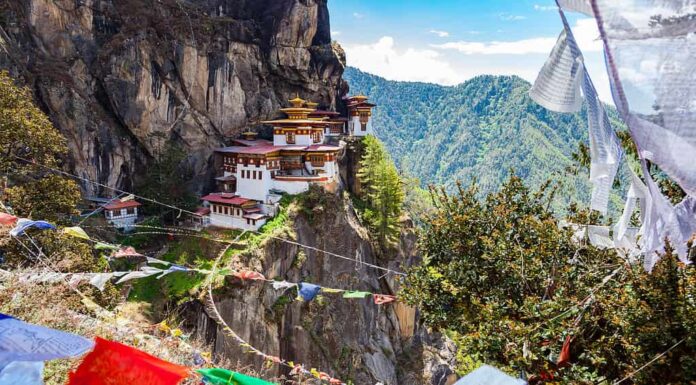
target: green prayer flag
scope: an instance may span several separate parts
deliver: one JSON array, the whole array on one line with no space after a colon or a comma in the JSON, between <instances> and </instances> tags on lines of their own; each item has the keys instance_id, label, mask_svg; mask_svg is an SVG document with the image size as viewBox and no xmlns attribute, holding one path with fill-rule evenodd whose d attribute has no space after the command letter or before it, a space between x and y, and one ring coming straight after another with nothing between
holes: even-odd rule
<instances>
[{"instance_id":1,"label":"green prayer flag","mask_svg":"<svg viewBox=\"0 0 696 385\"><path fill-rule=\"evenodd\" d=\"M277 385L277 384L269 382L256 378L244 375L239 373L224 369L215 368L213 369L200 369L196 371L203 376L204 383L214 385Z\"/></svg>"},{"instance_id":2,"label":"green prayer flag","mask_svg":"<svg viewBox=\"0 0 696 385\"><path fill-rule=\"evenodd\" d=\"M97 242L94 247L95 249L100 250L118 250L120 249L119 246L109 244L100 242Z\"/></svg>"},{"instance_id":3,"label":"green prayer flag","mask_svg":"<svg viewBox=\"0 0 696 385\"><path fill-rule=\"evenodd\" d=\"M369 292L352 291L348 291L343 294L343 298L365 298L373 294Z\"/></svg>"},{"instance_id":4,"label":"green prayer flag","mask_svg":"<svg viewBox=\"0 0 696 385\"><path fill-rule=\"evenodd\" d=\"M63 230L66 235L69 235L73 237L82 239L86 240L90 240L90 238L88 235L82 228L78 227L68 227Z\"/></svg>"}]
</instances>

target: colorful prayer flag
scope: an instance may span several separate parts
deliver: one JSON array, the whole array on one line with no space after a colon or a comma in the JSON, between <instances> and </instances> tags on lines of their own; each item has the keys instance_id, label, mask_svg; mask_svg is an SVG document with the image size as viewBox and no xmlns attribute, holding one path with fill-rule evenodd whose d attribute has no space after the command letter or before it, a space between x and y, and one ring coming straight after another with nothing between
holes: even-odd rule
<instances>
[{"instance_id":1,"label":"colorful prayer flag","mask_svg":"<svg viewBox=\"0 0 696 385\"><path fill-rule=\"evenodd\" d=\"M572 340L571 335L567 335L558 358L557 362L557 366L563 366L569 362L570 358L570 344Z\"/></svg>"},{"instance_id":2,"label":"colorful prayer flag","mask_svg":"<svg viewBox=\"0 0 696 385\"><path fill-rule=\"evenodd\" d=\"M9 234L13 237L17 237L24 234L26 230L33 227L42 230L55 230L56 228L55 226L45 221L35 221L25 218L21 218L17 220L16 227L12 229Z\"/></svg>"},{"instance_id":3,"label":"colorful prayer flag","mask_svg":"<svg viewBox=\"0 0 696 385\"><path fill-rule=\"evenodd\" d=\"M275 290L284 290L288 289L292 287L296 287L298 285L297 284L285 281L274 281L272 285Z\"/></svg>"},{"instance_id":4,"label":"colorful prayer flag","mask_svg":"<svg viewBox=\"0 0 696 385\"><path fill-rule=\"evenodd\" d=\"M0 365L0 384L17 385L44 385L43 378L44 361L14 361L16 362L11 362L3 367L1 362Z\"/></svg>"},{"instance_id":5,"label":"colorful prayer flag","mask_svg":"<svg viewBox=\"0 0 696 385\"><path fill-rule=\"evenodd\" d=\"M299 296L305 301L311 301L317 296L321 289L321 287L317 285L306 283L300 283Z\"/></svg>"},{"instance_id":6,"label":"colorful prayer flag","mask_svg":"<svg viewBox=\"0 0 696 385\"><path fill-rule=\"evenodd\" d=\"M63 229L63 232L67 235L77 238L86 240L90 240L90 239L89 235L81 228L76 226L74 227L70 227Z\"/></svg>"},{"instance_id":7,"label":"colorful prayer flag","mask_svg":"<svg viewBox=\"0 0 696 385\"><path fill-rule=\"evenodd\" d=\"M233 276L234 276L242 280L242 281L249 280L265 280L265 278L263 274L257 272L244 270L234 273Z\"/></svg>"},{"instance_id":8,"label":"colorful prayer flag","mask_svg":"<svg viewBox=\"0 0 696 385\"><path fill-rule=\"evenodd\" d=\"M14 226L18 220L19 219L15 216L7 213L0 213L0 225L3 226Z\"/></svg>"},{"instance_id":9,"label":"colorful prayer flag","mask_svg":"<svg viewBox=\"0 0 696 385\"><path fill-rule=\"evenodd\" d=\"M144 257L143 255L139 253L132 247L128 246L129 247L123 247L121 248L115 253L113 255L114 258L138 257Z\"/></svg>"},{"instance_id":10,"label":"colorful prayer flag","mask_svg":"<svg viewBox=\"0 0 696 385\"><path fill-rule=\"evenodd\" d=\"M396 297L391 295L374 294L373 296L374 302L376 305L380 305L390 303L396 301Z\"/></svg>"},{"instance_id":11,"label":"colorful prayer flag","mask_svg":"<svg viewBox=\"0 0 696 385\"><path fill-rule=\"evenodd\" d=\"M115 342L102 339L98 337L95 339L96 345L93 351L85 357L81 365L74 371L70 373L67 385L133 385L137 384L148 385L176 385L191 374L188 368L164 361L134 348Z\"/></svg>"},{"instance_id":12,"label":"colorful prayer flag","mask_svg":"<svg viewBox=\"0 0 696 385\"><path fill-rule=\"evenodd\" d=\"M330 288L322 288L321 292L324 293L331 294L335 294L345 292L345 290Z\"/></svg>"},{"instance_id":13,"label":"colorful prayer flag","mask_svg":"<svg viewBox=\"0 0 696 385\"><path fill-rule=\"evenodd\" d=\"M219 369L200 369L196 371L202 375L205 384L216 385L276 385L276 384L228 370L224 369Z\"/></svg>"},{"instance_id":14,"label":"colorful prayer flag","mask_svg":"<svg viewBox=\"0 0 696 385\"><path fill-rule=\"evenodd\" d=\"M92 341L79 336L40 326L27 323L0 313L0 368L11 361L42 361L79 356L91 349L93 345Z\"/></svg>"},{"instance_id":15,"label":"colorful prayer flag","mask_svg":"<svg viewBox=\"0 0 696 385\"><path fill-rule=\"evenodd\" d=\"M119 246L101 242L97 242L94 247L94 249L99 250L111 250L116 251L120 250L120 247Z\"/></svg>"},{"instance_id":16,"label":"colorful prayer flag","mask_svg":"<svg viewBox=\"0 0 696 385\"><path fill-rule=\"evenodd\" d=\"M343 294L343 298L365 298L369 296L373 294L369 292L355 291L348 291Z\"/></svg>"}]
</instances>

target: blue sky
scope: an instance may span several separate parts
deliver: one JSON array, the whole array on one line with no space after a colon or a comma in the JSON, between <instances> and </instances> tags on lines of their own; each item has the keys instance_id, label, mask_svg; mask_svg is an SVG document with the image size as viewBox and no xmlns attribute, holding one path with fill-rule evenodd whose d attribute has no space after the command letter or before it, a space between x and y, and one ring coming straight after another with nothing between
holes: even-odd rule
<instances>
[{"instance_id":1,"label":"blue sky","mask_svg":"<svg viewBox=\"0 0 696 385\"><path fill-rule=\"evenodd\" d=\"M514 75L533 81L552 48L562 27L554 1L545 0L329 0L332 35L346 50L348 64L392 80L421 81L450 85L457 84L479 74ZM609 103L611 98L601 52L601 44L594 20L578 14L568 14L569 21L583 50L586 64L602 98Z\"/></svg>"}]
</instances>

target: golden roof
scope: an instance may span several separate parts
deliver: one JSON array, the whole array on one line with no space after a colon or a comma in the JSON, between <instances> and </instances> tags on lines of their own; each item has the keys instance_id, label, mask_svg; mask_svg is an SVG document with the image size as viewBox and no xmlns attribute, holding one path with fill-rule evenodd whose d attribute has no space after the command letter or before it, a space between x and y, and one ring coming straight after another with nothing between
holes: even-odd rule
<instances>
[{"instance_id":1,"label":"golden roof","mask_svg":"<svg viewBox=\"0 0 696 385\"><path fill-rule=\"evenodd\" d=\"M298 94L294 99L290 99L289 101L293 107L300 108L304 105L305 105L306 101L305 100L300 98Z\"/></svg>"},{"instance_id":2,"label":"golden roof","mask_svg":"<svg viewBox=\"0 0 696 385\"><path fill-rule=\"evenodd\" d=\"M353 96L348 99L360 101L364 101L368 99L368 97L364 95L361 92L361 94L354 96Z\"/></svg>"},{"instance_id":3,"label":"golden roof","mask_svg":"<svg viewBox=\"0 0 696 385\"><path fill-rule=\"evenodd\" d=\"M305 104L307 108L311 108L316 109L318 107L318 103L310 101L307 101Z\"/></svg>"}]
</instances>

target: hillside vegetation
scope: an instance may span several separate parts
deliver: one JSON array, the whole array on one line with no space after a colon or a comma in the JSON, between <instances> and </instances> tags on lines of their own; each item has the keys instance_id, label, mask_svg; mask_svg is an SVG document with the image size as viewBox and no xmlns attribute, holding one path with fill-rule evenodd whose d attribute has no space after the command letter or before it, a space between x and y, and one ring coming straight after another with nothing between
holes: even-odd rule
<instances>
[{"instance_id":1,"label":"hillside vegetation","mask_svg":"<svg viewBox=\"0 0 696 385\"><path fill-rule=\"evenodd\" d=\"M511 169L529 185L539 185L549 178L562 183L561 190L554 202L554 208L563 208L571 201L587 202L590 191L587 172L567 172L577 164L571 159L580 141L587 141L587 127L584 110L577 114L561 114L550 112L533 102L527 94L531 84L520 78L512 76L479 76L457 86L450 87L424 83L391 81L348 67L343 77L350 84L351 94L363 93L378 105L374 117L376 134L385 144L402 172L420 179L423 185L436 184L452 188L457 180L468 183L476 179L482 195L494 191L506 180Z\"/></svg>"}]
</instances>

